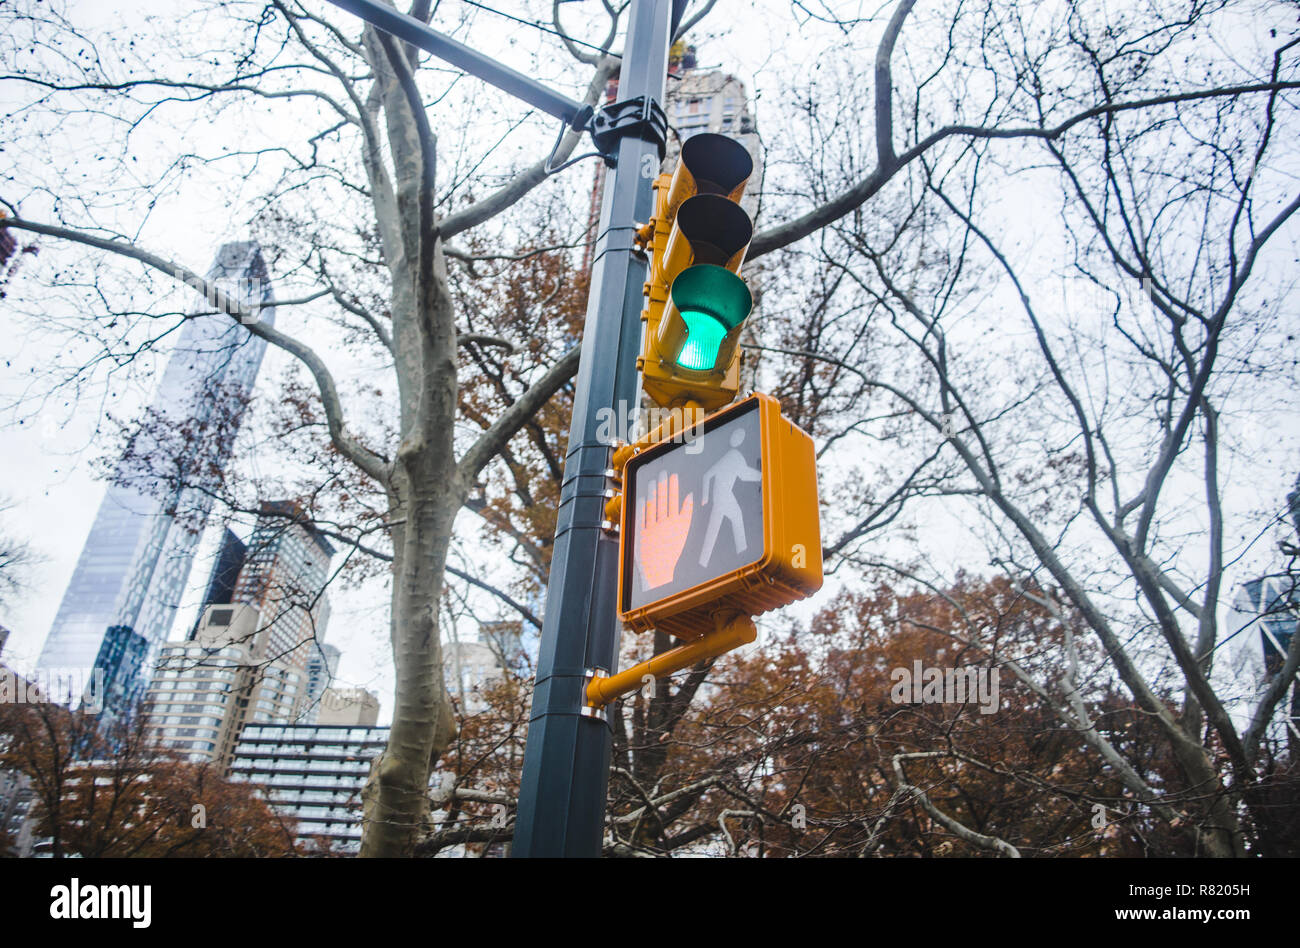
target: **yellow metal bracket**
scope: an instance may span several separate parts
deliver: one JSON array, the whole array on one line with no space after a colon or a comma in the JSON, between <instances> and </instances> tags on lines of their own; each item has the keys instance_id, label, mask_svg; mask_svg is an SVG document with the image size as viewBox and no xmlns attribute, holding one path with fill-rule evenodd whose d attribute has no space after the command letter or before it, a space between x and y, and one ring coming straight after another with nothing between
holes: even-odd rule
<instances>
[{"instance_id":1,"label":"yellow metal bracket","mask_svg":"<svg viewBox=\"0 0 1300 948\"><path fill-rule=\"evenodd\" d=\"M602 528L611 533L617 534L623 500L623 483L624 469L628 461L638 453L661 442L675 437L703 420L704 412L700 405L693 400L683 399L658 427L646 433L632 443L616 443L611 455L611 467L604 472L608 485L604 493L605 501Z\"/></svg>"},{"instance_id":2,"label":"yellow metal bracket","mask_svg":"<svg viewBox=\"0 0 1300 948\"><path fill-rule=\"evenodd\" d=\"M587 708L598 709L611 702L639 690L647 677L662 678L707 659L714 658L756 640L757 630L752 617L737 613L715 615L715 628L698 639L662 653L611 676L596 672L589 678L586 690Z\"/></svg>"}]
</instances>

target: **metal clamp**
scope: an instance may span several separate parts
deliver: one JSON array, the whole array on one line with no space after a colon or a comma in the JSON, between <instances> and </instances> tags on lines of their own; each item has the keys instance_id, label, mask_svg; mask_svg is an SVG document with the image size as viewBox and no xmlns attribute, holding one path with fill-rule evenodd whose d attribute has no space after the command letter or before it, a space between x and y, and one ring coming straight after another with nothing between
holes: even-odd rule
<instances>
[{"instance_id":1,"label":"metal clamp","mask_svg":"<svg viewBox=\"0 0 1300 948\"><path fill-rule=\"evenodd\" d=\"M611 162L619 139L625 136L634 135L655 144L662 162L666 151L668 123L665 112L654 98L641 96L609 104L596 111L590 123L590 133L593 141L607 162Z\"/></svg>"},{"instance_id":2,"label":"metal clamp","mask_svg":"<svg viewBox=\"0 0 1300 948\"><path fill-rule=\"evenodd\" d=\"M606 516L601 522L601 527L607 535L616 536L620 533L620 523L618 519L609 519L610 513L610 502L616 498L621 498L623 493L623 481L621 469L610 467L602 472L608 485L603 492L605 503L602 508Z\"/></svg>"},{"instance_id":3,"label":"metal clamp","mask_svg":"<svg viewBox=\"0 0 1300 948\"><path fill-rule=\"evenodd\" d=\"M595 678L608 678L609 674L606 670L594 667L585 669L581 696L583 704L580 708L580 715L607 723L607 715L604 707L594 707L588 704L588 687Z\"/></svg>"}]
</instances>

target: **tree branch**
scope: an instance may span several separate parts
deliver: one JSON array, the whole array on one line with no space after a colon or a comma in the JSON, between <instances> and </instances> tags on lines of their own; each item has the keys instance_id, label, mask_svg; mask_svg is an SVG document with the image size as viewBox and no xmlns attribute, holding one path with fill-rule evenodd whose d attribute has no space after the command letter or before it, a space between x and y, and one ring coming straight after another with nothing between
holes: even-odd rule
<instances>
[{"instance_id":1,"label":"tree branch","mask_svg":"<svg viewBox=\"0 0 1300 948\"><path fill-rule=\"evenodd\" d=\"M348 432L344 423L340 398L332 375L318 354L306 344L258 320L256 313L218 287L187 268L146 251L123 239L108 239L63 227L14 218L5 218L0 223L0 228L15 228L71 241L120 255L140 262L199 291L220 310L245 326L250 333L291 354L304 364L315 380L323 403L332 442L340 451L369 476L382 485L387 482L387 468L382 458L355 440Z\"/></svg>"},{"instance_id":2,"label":"tree branch","mask_svg":"<svg viewBox=\"0 0 1300 948\"><path fill-rule=\"evenodd\" d=\"M879 165L860 182L836 197L800 217L755 235L746 258L751 260L795 242L847 215L875 195L896 173L940 143L950 138L964 136L976 139L1001 139L1030 138L1052 140L1060 137L1075 126L1097 116L1198 100L1300 88L1300 82L1272 82L1233 86L1153 97L1127 102L1110 103L1085 110L1052 127L1020 127L1000 129L971 125L951 125L935 131L886 165Z\"/></svg>"},{"instance_id":3,"label":"tree branch","mask_svg":"<svg viewBox=\"0 0 1300 948\"><path fill-rule=\"evenodd\" d=\"M581 345L572 348L516 401L496 421L463 456L457 467L457 476L461 490L467 492L479 473L489 462L533 416L577 371L581 354Z\"/></svg>"}]
</instances>

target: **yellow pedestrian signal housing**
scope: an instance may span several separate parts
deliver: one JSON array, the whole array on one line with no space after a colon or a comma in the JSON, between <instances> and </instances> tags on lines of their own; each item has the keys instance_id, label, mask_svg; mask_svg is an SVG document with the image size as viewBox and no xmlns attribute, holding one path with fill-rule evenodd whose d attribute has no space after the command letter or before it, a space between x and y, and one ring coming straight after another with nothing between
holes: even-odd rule
<instances>
[{"instance_id":1,"label":"yellow pedestrian signal housing","mask_svg":"<svg viewBox=\"0 0 1300 948\"><path fill-rule=\"evenodd\" d=\"M620 533L619 607L621 620L633 630L659 629L687 642L701 638L735 615L753 616L806 597L821 587L823 579L815 453L812 438L780 414L779 402L760 392L684 431L655 432L622 467L623 498Z\"/></svg>"},{"instance_id":2,"label":"yellow pedestrian signal housing","mask_svg":"<svg viewBox=\"0 0 1300 948\"><path fill-rule=\"evenodd\" d=\"M662 407L672 408L694 402L707 411L721 408L735 399L739 386L739 335L753 305L750 291L738 274L752 236L752 222L738 203L753 169L752 158L742 144L725 136L705 132L685 140L676 170L656 180L655 214L643 235L652 252L651 278L646 286L645 339L639 365L646 394Z\"/></svg>"}]
</instances>

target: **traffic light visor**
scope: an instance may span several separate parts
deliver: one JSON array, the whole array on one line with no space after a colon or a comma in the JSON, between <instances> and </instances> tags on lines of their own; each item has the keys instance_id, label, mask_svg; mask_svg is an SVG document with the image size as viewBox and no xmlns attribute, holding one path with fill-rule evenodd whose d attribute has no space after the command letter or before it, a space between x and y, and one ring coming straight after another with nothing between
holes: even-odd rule
<instances>
[{"instance_id":1,"label":"traffic light visor","mask_svg":"<svg viewBox=\"0 0 1300 948\"><path fill-rule=\"evenodd\" d=\"M734 272L738 271L752 236L752 224L748 216L738 204L716 195L696 195L682 203L668 240L663 259L663 273L669 283L691 264L713 264L722 266Z\"/></svg>"},{"instance_id":2,"label":"traffic light visor","mask_svg":"<svg viewBox=\"0 0 1300 948\"><path fill-rule=\"evenodd\" d=\"M701 133L688 138L683 144L680 158L665 199L664 210L667 218L672 219L683 201L698 194L719 195L731 201L739 201L753 168L753 159L741 143L722 135L711 133Z\"/></svg>"},{"instance_id":3,"label":"traffic light visor","mask_svg":"<svg viewBox=\"0 0 1300 948\"><path fill-rule=\"evenodd\" d=\"M743 280L723 267L711 265L689 267L674 280L670 292L671 302L680 314L686 330L686 338L676 358L677 364L688 370L709 371L716 367L720 347L727 333L746 319L752 307L752 297Z\"/></svg>"},{"instance_id":4,"label":"traffic light visor","mask_svg":"<svg viewBox=\"0 0 1300 948\"><path fill-rule=\"evenodd\" d=\"M695 181L697 193L722 195L738 200L745 183L753 171L753 160L741 142L722 135L711 133L700 133L686 140L682 145L681 160Z\"/></svg>"}]
</instances>

